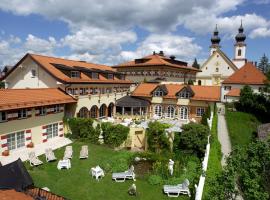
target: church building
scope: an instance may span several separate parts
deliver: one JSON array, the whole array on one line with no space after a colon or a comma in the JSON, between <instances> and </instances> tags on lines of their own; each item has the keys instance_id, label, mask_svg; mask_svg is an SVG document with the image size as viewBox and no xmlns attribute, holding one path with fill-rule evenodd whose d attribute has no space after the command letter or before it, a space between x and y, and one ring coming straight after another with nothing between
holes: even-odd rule
<instances>
[{"instance_id":1,"label":"church building","mask_svg":"<svg viewBox=\"0 0 270 200\"><path fill-rule=\"evenodd\" d=\"M196 76L196 85L207 85L220 86L222 82L243 66L247 63L246 54L246 46L245 41L246 37L244 33L244 29L241 22L241 25L238 30L238 34L235 37L234 53L234 57L232 60L221 50L219 32L216 25L216 27L211 38L210 56L201 67L201 72L198 72Z\"/></svg>"}]
</instances>

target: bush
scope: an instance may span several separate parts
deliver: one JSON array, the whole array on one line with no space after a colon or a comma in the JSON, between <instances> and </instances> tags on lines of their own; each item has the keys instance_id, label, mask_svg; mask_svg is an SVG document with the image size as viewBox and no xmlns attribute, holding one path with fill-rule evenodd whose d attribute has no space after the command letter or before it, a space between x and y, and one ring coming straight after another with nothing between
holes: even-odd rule
<instances>
[{"instance_id":1,"label":"bush","mask_svg":"<svg viewBox=\"0 0 270 200\"><path fill-rule=\"evenodd\" d=\"M118 147L119 146L126 140L129 133L129 127L124 126L120 124L115 125L109 122L105 122L101 124L101 127L103 131L104 141L104 143L110 145L114 147Z\"/></svg>"},{"instance_id":2,"label":"bush","mask_svg":"<svg viewBox=\"0 0 270 200\"><path fill-rule=\"evenodd\" d=\"M149 184L152 185L162 185L163 181L161 176L157 175L150 175L148 179Z\"/></svg>"},{"instance_id":3,"label":"bush","mask_svg":"<svg viewBox=\"0 0 270 200\"><path fill-rule=\"evenodd\" d=\"M202 115L201 124L202 124L208 127L208 123L207 120L208 118L207 113L205 113Z\"/></svg>"},{"instance_id":4,"label":"bush","mask_svg":"<svg viewBox=\"0 0 270 200\"><path fill-rule=\"evenodd\" d=\"M67 120L67 122L70 128L72 133L71 138L76 139L87 139L91 141L92 143L96 143L98 142L98 138L100 133L99 130L94 128L93 125L93 119L83 118L71 118Z\"/></svg>"},{"instance_id":5,"label":"bush","mask_svg":"<svg viewBox=\"0 0 270 200\"><path fill-rule=\"evenodd\" d=\"M168 128L168 125L160 123L161 122L155 121L154 122L150 122L148 125L149 127L146 131L147 137L148 147L150 151L160 154L162 151L168 151L170 150L170 146L168 138L165 133L165 129Z\"/></svg>"},{"instance_id":6,"label":"bush","mask_svg":"<svg viewBox=\"0 0 270 200\"><path fill-rule=\"evenodd\" d=\"M187 124L182 126L182 130L183 130L180 136L178 147L179 149L190 150L191 150L198 154L199 157L203 157L204 153L207 143L208 139L208 135L210 134L209 128L201 124L191 123Z\"/></svg>"}]
</instances>

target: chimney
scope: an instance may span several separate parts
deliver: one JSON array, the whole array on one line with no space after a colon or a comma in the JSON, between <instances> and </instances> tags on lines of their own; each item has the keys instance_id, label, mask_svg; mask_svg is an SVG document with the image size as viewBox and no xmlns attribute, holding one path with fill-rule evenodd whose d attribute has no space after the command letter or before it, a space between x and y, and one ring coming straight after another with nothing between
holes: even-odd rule
<instances>
[{"instance_id":1,"label":"chimney","mask_svg":"<svg viewBox=\"0 0 270 200\"><path fill-rule=\"evenodd\" d=\"M156 53L157 52L153 51L153 55L156 55Z\"/></svg>"},{"instance_id":2,"label":"chimney","mask_svg":"<svg viewBox=\"0 0 270 200\"><path fill-rule=\"evenodd\" d=\"M175 60L176 57L173 55L171 55L170 58L171 60Z\"/></svg>"},{"instance_id":3,"label":"chimney","mask_svg":"<svg viewBox=\"0 0 270 200\"><path fill-rule=\"evenodd\" d=\"M160 51L159 54L160 56L164 56L164 52L162 51Z\"/></svg>"},{"instance_id":4,"label":"chimney","mask_svg":"<svg viewBox=\"0 0 270 200\"><path fill-rule=\"evenodd\" d=\"M257 61L255 61L255 65L257 68Z\"/></svg>"}]
</instances>

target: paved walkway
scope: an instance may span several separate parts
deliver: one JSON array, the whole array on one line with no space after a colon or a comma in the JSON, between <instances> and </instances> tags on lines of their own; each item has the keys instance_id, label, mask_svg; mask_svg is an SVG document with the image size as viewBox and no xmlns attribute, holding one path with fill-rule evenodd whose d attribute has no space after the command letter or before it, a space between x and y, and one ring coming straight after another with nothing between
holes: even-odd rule
<instances>
[{"instance_id":1,"label":"paved walkway","mask_svg":"<svg viewBox=\"0 0 270 200\"><path fill-rule=\"evenodd\" d=\"M220 112L218 112L218 137L219 141L221 144L221 150L223 155L222 158L221 163L223 167L226 164L225 159L225 157L229 155L231 151L231 144L228 131L226 122L225 117L225 108L224 104L221 104L221 103L217 105L218 111L220 110Z\"/></svg>"},{"instance_id":2,"label":"paved walkway","mask_svg":"<svg viewBox=\"0 0 270 200\"><path fill-rule=\"evenodd\" d=\"M69 139L64 137L55 137L57 138L49 139L48 142L36 145L35 146L34 148L28 148L24 147L19 149L13 150L11 151L9 156L0 156L0 161L2 164L3 165L9 164L9 163L13 162L19 158L21 158L22 161L24 161L28 160L28 154L30 151L34 151L37 157L45 153L45 149L47 148L51 148L54 150L62 147L72 143L73 142Z\"/></svg>"}]
</instances>

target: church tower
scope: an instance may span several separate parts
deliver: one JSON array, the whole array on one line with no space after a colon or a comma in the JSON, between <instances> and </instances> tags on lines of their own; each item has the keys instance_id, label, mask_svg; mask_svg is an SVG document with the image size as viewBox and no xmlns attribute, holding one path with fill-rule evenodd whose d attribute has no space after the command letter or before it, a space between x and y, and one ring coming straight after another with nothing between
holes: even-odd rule
<instances>
[{"instance_id":1,"label":"church tower","mask_svg":"<svg viewBox=\"0 0 270 200\"><path fill-rule=\"evenodd\" d=\"M246 36L244 33L244 29L242 25L242 21L241 20L241 24L238 30L238 34L235 37L236 42L234 46L235 46L235 55L233 61L233 63L238 67L236 68L241 68L246 62L246 46L245 42Z\"/></svg>"},{"instance_id":2,"label":"church tower","mask_svg":"<svg viewBox=\"0 0 270 200\"><path fill-rule=\"evenodd\" d=\"M211 43L212 43L210 47L210 57L219 47L220 49L220 44L219 46L220 41L220 37L218 36L219 32L218 33L217 24L216 27L211 38Z\"/></svg>"}]
</instances>

